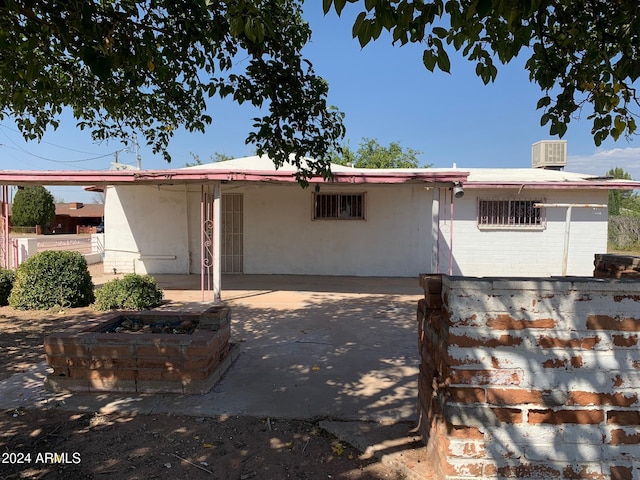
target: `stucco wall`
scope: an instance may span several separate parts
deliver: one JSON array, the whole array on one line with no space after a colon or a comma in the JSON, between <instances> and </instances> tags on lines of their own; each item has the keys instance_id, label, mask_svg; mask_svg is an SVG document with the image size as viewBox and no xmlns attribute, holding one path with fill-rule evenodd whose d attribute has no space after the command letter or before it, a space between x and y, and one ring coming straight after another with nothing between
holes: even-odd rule
<instances>
[{"instance_id":1,"label":"stucco wall","mask_svg":"<svg viewBox=\"0 0 640 480\"><path fill-rule=\"evenodd\" d=\"M297 186L266 186L227 190L231 193L244 193L244 272L252 274L283 273L334 275L386 276L415 276L429 265L430 251L430 215L431 193L423 188L392 187L340 188L322 187L322 193L341 192L366 192L366 220L312 220L312 189L304 190Z\"/></svg>"},{"instance_id":2,"label":"stucco wall","mask_svg":"<svg viewBox=\"0 0 640 480\"><path fill-rule=\"evenodd\" d=\"M108 188L105 203L105 246L104 267L107 272L115 268L118 272L153 273L174 273L183 274L189 272L188 226L186 195L184 187L120 186Z\"/></svg>"},{"instance_id":3,"label":"stucco wall","mask_svg":"<svg viewBox=\"0 0 640 480\"><path fill-rule=\"evenodd\" d=\"M466 189L464 198L454 200L453 246L454 261L452 273L456 275L475 276L536 276L541 277L561 275L564 245L566 208L546 208L547 223L545 230L480 230L477 225L477 199L518 198L518 191L509 189L488 191L484 190ZM607 209L573 208L571 222L567 275L590 276L593 271L593 259L595 253L607 253ZM543 198L546 203L574 203L607 204L608 192L604 190L583 191L551 190L537 192L531 190L520 195L527 198ZM440 273L449 273L450 226L448 204L442 200L440 251Z\"/></svg>"},{"instance_id":4,"label":"stucco wall","mask_svg":"<svg viewBox=\"0 0 640 480\"><path fill-rule=\"evenodd\" d=\"M588 279L490 279L426 276L421 279L426 298L420 301L417 314L421 357L419 384L420 429L429 451L437 478L475 478L640 479L640 372L640 345L637 338L640 327L640 301L636 281Z\"/></svg>"},{"instance_id":5,"label":"stucco wall","mask_svg":"<svg viewBox=\"0 0 640 480\"><path fill-rule=\"evenodd\" d=\"M244 274L295 274L385 276L415 276L424 271L431 271L432 241L432 205L434 190L418 186L338 186L322 185L321 192L366 192L366 220L312 220L313 187L304 190L297 186L234 184L222 185L222 193L243 194L244 202ZM166 186L122 186L109 189L105 209L106 248L104 269L155 273L200 273L200 186ZM482 191L467 189L463 198L455 200L453 231L454 274L477 276L552 276L561 274L564 241L566 208L546 209L546 229L539 231L505 230L480 230L477 226L477 198L509 198L518 194L515 190ZM573 208L568 265L568 275L592 275L594 254L606 252L607 229L607 209ZM539 193L548 203L607 203L607 191L587 192L556 190ZM440 272L449 273L450 230L449 205L446 198L440 198ZM443 197L449 197L447 190L442 188Z\"/></svg>"}]
</instances>

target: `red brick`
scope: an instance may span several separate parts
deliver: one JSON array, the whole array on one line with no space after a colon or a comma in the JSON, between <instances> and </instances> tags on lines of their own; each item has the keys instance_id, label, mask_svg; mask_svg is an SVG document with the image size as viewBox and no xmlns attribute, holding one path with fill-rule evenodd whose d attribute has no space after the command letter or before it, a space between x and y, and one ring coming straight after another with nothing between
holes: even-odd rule
<instances>
[{"instance_id":1,"label":"red brick","mask_svg":"<svg viewBox=\"0 0 640 480\"><path fill-rule=\"evenodd\" d=\"M542 393L539 391L531 391L520 389L487 389L487 403L491 404L500 405L536 404L542 404Z\"/></svg>"},{"instance_id":2,"label":"red brick","mask_svg":"<svg viewBox=\"0 0 640 480\"><path fill-rule=\"evenodd\" d=\"M219 336L217 336L212 338L207 342L201 345L189 345L185 350L184 354L187 358L200 357L207 357L211 356L213 352L217 351L221 344L227 343L225 342L221 342Z\"/></svg>"},{"instance_id":3,"label":"red brick","mask_svg":"<svg viewBox=\"0 0 640 480\"><path fill-rule=\"evenodd\" d=\"M217 358L218 356L216 351L216 355L209 357L200 357L188 359L185 359L182 364L183 368L187 370L196 369L205 369L209 368L213 363L217 364Z\"/></svg>"},{"instance_id":4,"label":"red brick","mask_svg":"<svg viewBox=\"0 0 640 480\"><path fill-rule=\"evenodd\" d=\"M542 366L545 368L566 368L567 366L567 360L563 360L555 358L556 359L549 359L544 362L543 362Z\"/></svg>"},{"instance_id":5,"label":"red brick","mask_svg":"<svg viewBox=\"0 0 640 480\"><path fill-rule=\"evenodd\" d=\"M529 465L523 464L524 465L510 466L503 466L497 468L496 476L510 478L558 478L562 475L560 471L550 466L542 464Z\"/></svg>"},{"instance_id":6,"label":"red brick","mask_svg":"<svg viewBox=\"0 0 640 480\"><path fill-rule=\"evenodd\" d=\"M112 345L91 345L89 352L89 356L96 358L129 358L133 356L133 345L128 345L114 344Z\"/></svg>"},{"instance_id":7,"label":"red brick","mask_svg":"<svg viewBox=\"0 0 640 480\"><path fill-rule=\"evenodd\" d=\"M611 430L611 439L609 443L613 445L628 444L640 444L640 432L629 433L621 429Z\"/></svg>"},{"instance_id":8,"label":"red brick","mask_svg":"<svg viewBox=\"0 0 640 480\"><path fill-rule=\"evenodd\" d=\"M44 342L45 352L46 354L55 355L59 355L88 356L89 352L87 347L72 341L69 342L57 341L45 338Z\"/></svg>"},{"instance_id":9,"label":"red brick","mask_svg":"<svg viewBox=\"0 0 640 480\"><path fill-rule=\"evenodd\" d=\"M150 345L136 345L135 349L137 357L151 357L158 356L156 357L178 358L182 356L182 352L180 347L174 346L168 346L161 344L154 344Z\"/></svg>"},{"instance_id":10,"label":"red brick","mask_svg":"<svg viewBox=\"0 0 640 480\"><path fill-rule=\"evenodd\" d=\"M633 472L632 467L622 466L610 466L610 476L611 480L633 480Z\"/></svg>"},{"instance_id":11,"label":"red brick","mask_svg":"<svg viewBox=\"0 0 640 480\"><path fill-rule=\"evenodd\" d=\"M592 470L587 466L572 465L574 466L568 466L564 468L563 475L565 479L606 480L608 476L600 472L596 472Z\"/></svg>"},{"instance_id":12,"label":"red brick","mask_svg":"<svg viewBox=\"0 0 640 480\"><path fill-rule=\"evenodd\" d=\"M471 347L480 347L493 348L501 346L518 346L522 344L522 339L506 334L496 338L474 338L467 335L449 335L448 340L448 344L468 348Z\"/></svg>"},{"instance_id":13,"label":"red brick","mask_svg":"<svg viewBox=\"0 0 640 480\"><path fill-rule=\"evenodd\" d=\"M533 424L553 424L557 425L562 424L598 424L604 422L604 412L601 410L560 410L556 411L550 410L530 410L528 417L528 423Z\"/></svg>"},{"instance_id":14,"label":"red brick","mask_svg":"<svg viewBox=\"0 0 640 480\"><path fill-rule=\"evenodd\" d=\"M632 347L638 345L638 336L636 335L629 336L621 335L613 335L613 342L615 346L622 347Z\"/></svg>"},{"instance_id":15,"label":"red brick","mask_svg":"<svg viewBox=\"0 0 640 480\"><path fill-rule=\"evenodd\" d=\"M599 336L592 337L569 339L560 339L555 337L545 336L538 337L538 345L543 348L554 348L573 349L577 348L586 349L593 349L601 340Z\"/></svg>"},{"instance_id":16,"label":"red brick","mask_svg":"<svg viewBox=\"0 0 640 480\"><path fill-rule=\"evenodd\" d=\"M571 357L570 362L571 366L574 368L581 368L584 364L583 360L581 356L574 356L576 357Z\"/></svg>"},{"instance_id":17,"label":"red brick","mask_svg":"<svg viewBox=\"0 0 640 480\"><path fill-rule=\"evenodd\" d=\"M59 367L65 368L69 365L68 360L66 356L58 355L52 355L48 354L45 356L48 365L54 368Z\"/></svg>"},{"instance_id":18,"label":"red brick","mask_svg":"<svg viewBox=\"0 0 640 480\"><path fill-rule=\"evenodd\" d=\"M617 410L607 412L607 424L628 425L640 425L640 412L636 410L630 411L625 410L621 411Z\"/></svg>"},{"instance_id":19,"label":"red brick","mask_svg":"<svg viewBox=\"0 0 640 480\"><path fill-rule=\"evenodd\" d=\"M140 381L154 381L152 380L161 381L176 382L180 383L184 380L185 376L185 372L177 370L145 368L146 369L139 369L137 372L137 380Z\"/></svg>"},{"instance_id":20,"label":"red brick","mask_svg":"<svg viewBox=\"0 0 640 480\"><path fill-rule=\"evenodd\" d=\"M487 385L520 385L520 371L513 369L505 369L489 370L485 369L479 370L463 370L460 369L452 371L451 377L451 383L458 384Z\"/></svg>"},{"instance_id":21,"label":"red brick","mask_svg":"<svg viewBox=\"0 0 640 480\"><path fill-rule=\"evenodd\" d=\"M553 328L557 326L557 322L553 319L549 318L532 320L522 319L516 319L507 314L501 314L488 320L486 325L492 328L502 330L519 330L537 328Z\"/></svg>"},{"instance_id":22,"label":"red brick","mask_svg":"<svg viewBox=\"0 0 640 480\"><path fill-rule=\"evenodd\" d=\"M496 417L500 422L504 423L508 423L515 424L522 423L522 412L520 409L508 408L491 408L492 412L496 415Z\"/></svg>"},{"instance_id":23,"label":"red brick","mask_svg":"<svg viewBox=\"0 0 640 480\"><path fill-rule=\"evenodd\" d=\"M444 471L446 475L453 476L470 476L474 478L483 477L483 463L481 462L474 463L468 462L458 464L456 463L452 464L445 460L444 465Z\"/></svg>"},{"instance_id":24,"label":"red brick","mask_svg":"<svg viewBox=\"0 0 640 480\"><path fill-rule=\"evenodd\" d=\"M634 318L624 318L612 317L608 315L589 315L587 318L587 328L591 330L603 330L626 331L640 331L640 319Z\"/></svg>"},{"instance_id":25,"label":"red brick","mask_svg":"<svg viewBox=\"0 0 640 480\"><path fill-rule=\"evenodd\" d=\"M182 366L183 360L175 357L171 358L161 357L140 357L136 359L136 368L177 368Z\"/></svg>"},{"instance_id":26,"label":"red brick","mask_svg":"<svg viewBox=\"0 0 640 480\"><path fill-rule=\"evenodd\" d=\"M470 388L452 387L448 389L448 390L451 397L454 401L466 403L476 403L478 402L482 403L486 401L486 394L484 389L478 388Z\"/></svg>"},{"instance_id":27,"label":"red brick","mask_svg":"<svg viewBox=\"0 0 640 480\"><path fill-rule=\"evenodd\" d=\"M131 392L136 392L136 380L124 379L116 377L111 377L109 378L103 377L101 378L96 378L88 380L89 391L101 392L108 391Z\"/></svg>"},{"instance_id":28,"label":"red brick","mask_svg":"<svg viewBox=\"0 0 640 480\"><path fill-rule=\"evenodd\" d=\"M103 369L74 368L70 370L70 378L83 379L87 379L91 381L108 379L131 380L135 380L136 376L136 372L134 370L126 369L119 370Z\"/></svg>"},{"instance_id":29,"label":"red brick","mask_svg":"<svg viewBox=\"0 0 640 480\"><path fill-rule=\"evenodd\" d=\"M466 426L454 425L446 425L446 433L448 437L456 439L481 440L484 440L484 434L479 428Z\"/></svg>"},{"instance_id":30,"label":"red brick","mask_svg":"<svg viewBox=\"0 0 640 480\"><path fill-rule=\"evenodd\" d=\"M599 405L611 405L621 407L630 407L638 402L638 394L633 394L615 393L611 394L575 391L570 391L567 405L576 406Z\"/></svg>"}]
</instances>

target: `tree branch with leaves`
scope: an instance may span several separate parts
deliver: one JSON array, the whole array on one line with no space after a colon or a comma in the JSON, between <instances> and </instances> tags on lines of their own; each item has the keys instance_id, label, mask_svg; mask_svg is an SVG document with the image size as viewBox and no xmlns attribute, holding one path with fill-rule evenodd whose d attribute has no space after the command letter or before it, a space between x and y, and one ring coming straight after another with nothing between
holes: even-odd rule
<instances>
[{"instance_id":1,"label":"tree branch with leaves","mask_svg":"<svg viewBox=\"0 0 640 480\"><path fill-rule=\"evenodd\" d=\"M640 5L637 0L589 0L581 2L570 0L534 0L525 2L518 0L432 0L322 0L325 15L333 8L339 16L347 4L358 4L361 9L353 25L353 36L364 46L379 38L383 30L390 32L394 44L418 43L424 46L423 62L428 71L440 70L450 73L449 51L454 50L476 65L476 73L485 84L494 81L498 73L494 59L505 65L521 54L529 55L526 65L531 81L539 85L543 93L536 107L542 110L541 125L549 125L549 134L563 137L572 119L578 117L585 106L590 105L594 110L587 115L592 124L592 133L595 144L599 145L610 136L616 140L622 136L629 137L636 133L639 101L636 88L640 72Z\"/></svg>"},{"instance_id":2,"label":"tree branch with leaves","mask_svg":"<svg viewBox=\"0 0 640 480\"><path fill-rule=\"evenodd\" d=\"M301 51L312 33L302 17L299 0L174 1L160 0L125 0L66 2L28 2L24 0L10 0L0 3L0 70L4 79L0 84L0 120L11 115L26 139L40 139L48 127L57 128L63 108L70 107L80 128L90 130L94 139L120 138L126 142L137 132L156 153L160 153L169 161L168 145L176 129L181 125L188 131L203 131L213 120L207 109L207 99L215 96L232 98L238 104L250 101L263 115L254 119L254 131L248 134L247 142L255 145L259 154L268 154L278 167L287 161L297 166L300 182L312 175L330 176L326 153L338 145L344 134L342 114L326 105L328 83L316 75L311 64L302 57ZM302 161L305 156L318 160L309 164Z\"/></svg>"}]
</instances>

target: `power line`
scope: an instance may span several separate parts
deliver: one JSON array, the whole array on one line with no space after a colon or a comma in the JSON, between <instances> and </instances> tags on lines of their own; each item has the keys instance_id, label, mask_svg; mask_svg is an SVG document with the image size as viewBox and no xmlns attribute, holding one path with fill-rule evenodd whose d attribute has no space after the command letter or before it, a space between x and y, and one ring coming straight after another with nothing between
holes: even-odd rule
<instances>
[{"instance_id":1,"label":"power line","mask_svg":"<svg viewBox=\"0 0 640 480\"><path fill-rule=\"evenodd\" d=\"M88 155L95 155L95 152L88 152L71 148L53 143L42 139L39 143L50 145L55 147L77 153L80 153ZM7 126L0 123L0 128L3 128L12 132L22 135L22 132L16 129ZM127 149L122 149L122 151ZM12 141L14 144L16 143Z\"/></svg>"},{"instance_id":2,"label":"power line","mask_svg":"<svg viewBox=\"0 0 640 480\"><path fill-rule=\"evenodd\" d=\"M98 155L88 158L73 160L58 160L35 154L31 152L15 142L12 138L11 139L4 130L2 133L15 147L8 146L10 145L0 144L0 146L11 149L16 150L35 158L50 162L64 164L74 164L98 160L104 158L113 156L115 152L111 152ZM93 155L93 153L85 152L64 147L48 142L44 141L41 143L44 143L63 149L79 153ZM0 127L19 133L21 133L4 125L0 124ZM127 147L116 151L120 152L127 151Z\"/></svg>"}]
</instances>

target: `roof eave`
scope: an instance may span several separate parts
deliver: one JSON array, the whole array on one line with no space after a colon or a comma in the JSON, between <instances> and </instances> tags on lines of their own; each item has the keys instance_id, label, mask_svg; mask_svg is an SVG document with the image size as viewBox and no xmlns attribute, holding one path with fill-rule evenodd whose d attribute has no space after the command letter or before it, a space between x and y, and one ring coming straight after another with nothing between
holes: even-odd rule
<instances>
[{"instance_id":1,"label":"roof eave","mask_svg":"<svg viewBox=\"0 0 640 480\"><path fill-rule=\"evenodd\" d=\"M621 182L591 181L586 180L584 181L543 182L502 181L504 182L479 181L477 182L471 181L464 184L465 189L518 189L522 188L531 189L586 189L591 190L595 189L610 190L629 190L640 189L640 182Z\"/></svg>"},{"instance_id":2,"label":"roof eave","mask_svg":"<svg viewBox=\"0 0 640 480\"><path fill-rule=\"evenodd\" d=\"M51 185L123 185L137 184L196 183L219 181L228 182L232 181L286 183L297 183L294 171L245 171L221 169L207 171L199 170L187 170L97 171L0 171L0 184L9 185L26 185L30 184ZM443 183L464 182L470 173L461 171L429 172L348 172L334 172L333 177L327 180L319 176L308 179L312 183L391 184L415 182L422 183Z\"/></svg>"}]
</instances>

